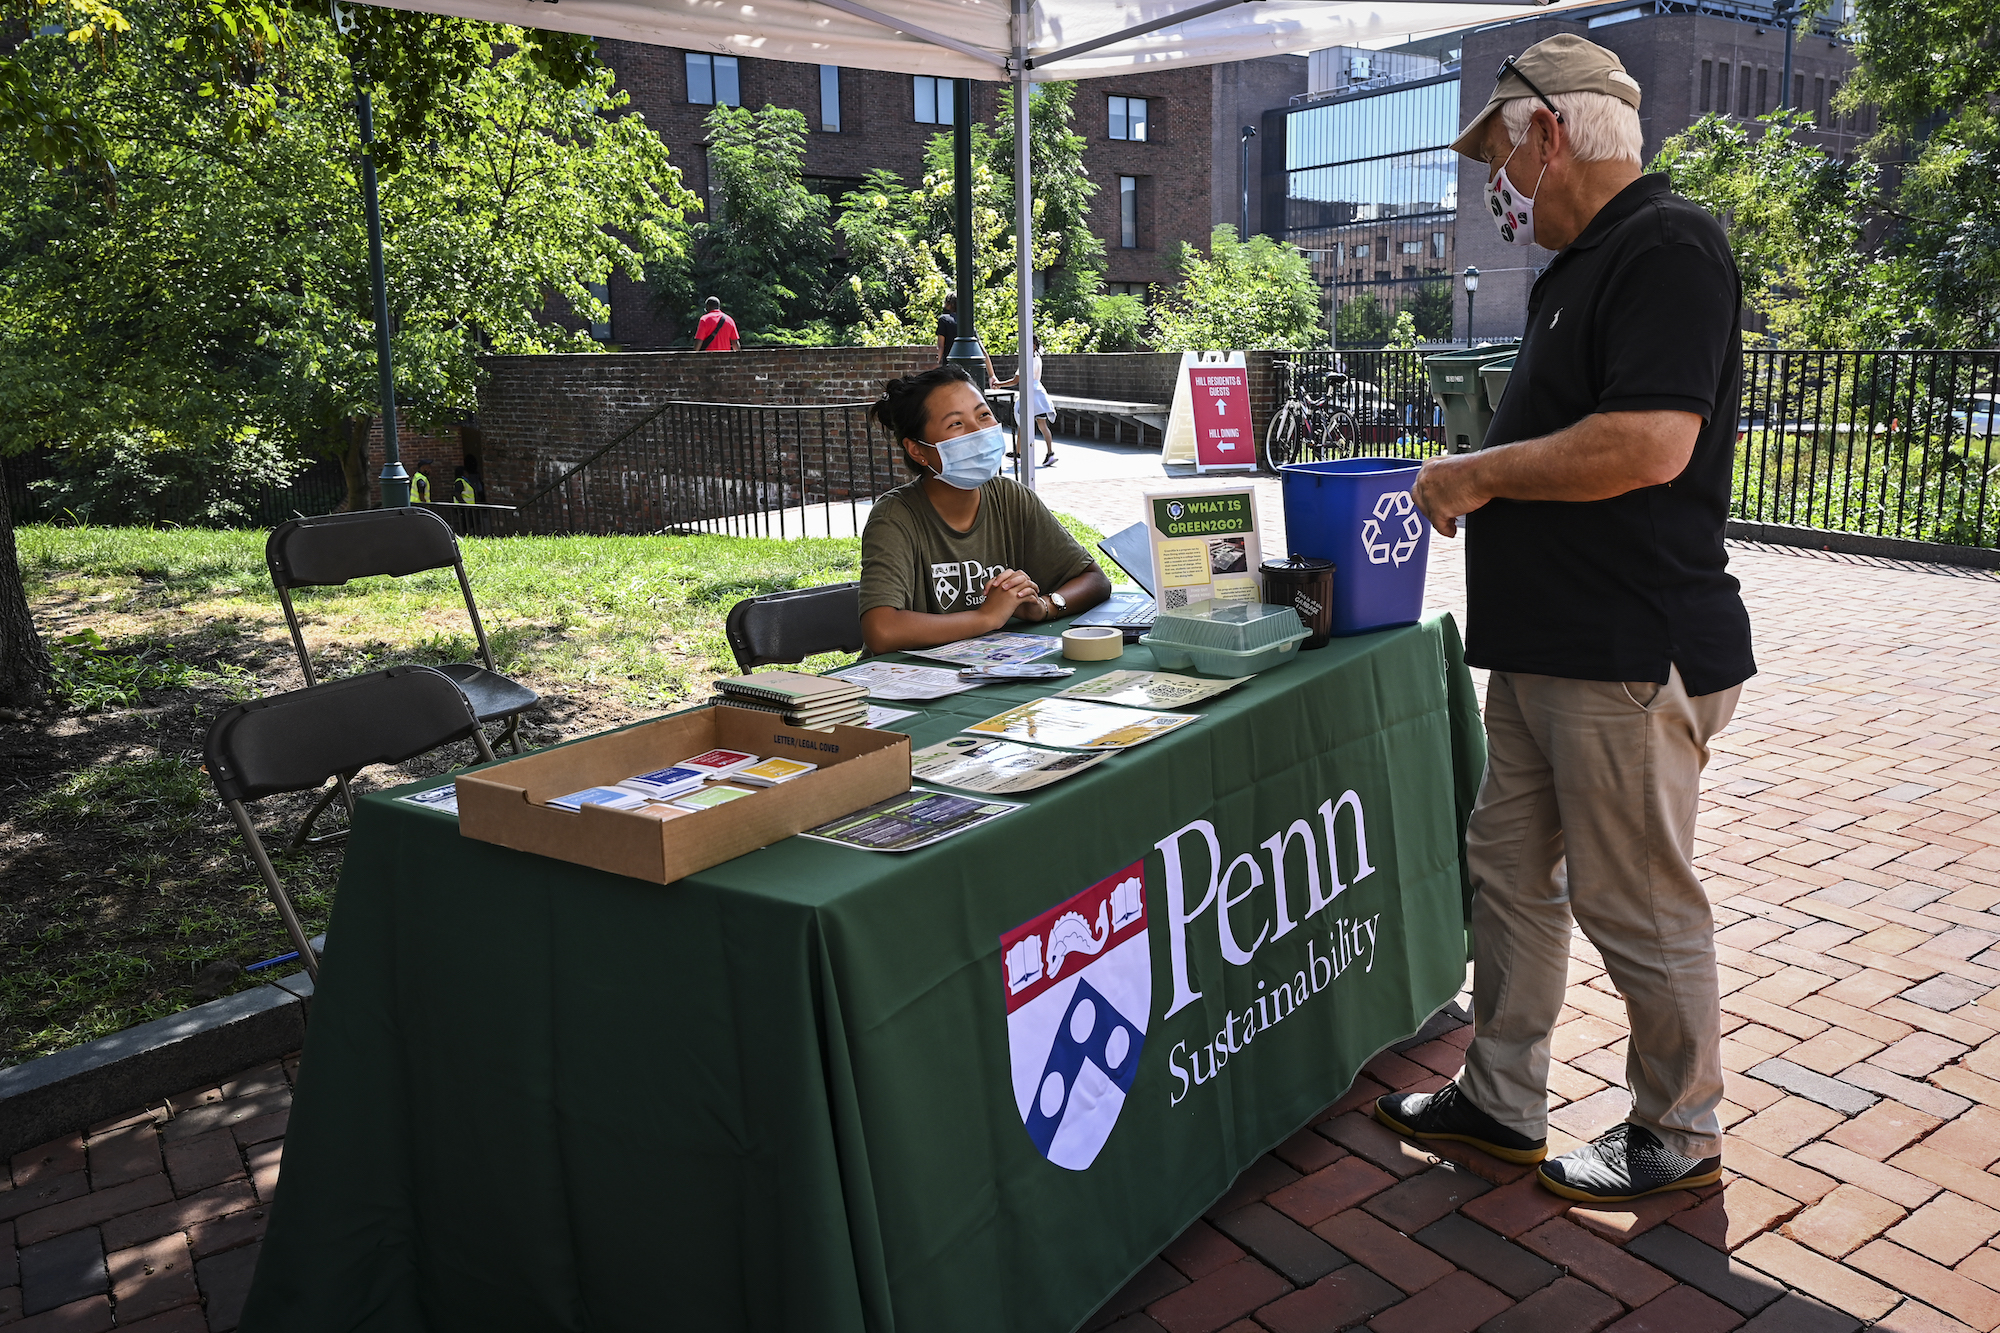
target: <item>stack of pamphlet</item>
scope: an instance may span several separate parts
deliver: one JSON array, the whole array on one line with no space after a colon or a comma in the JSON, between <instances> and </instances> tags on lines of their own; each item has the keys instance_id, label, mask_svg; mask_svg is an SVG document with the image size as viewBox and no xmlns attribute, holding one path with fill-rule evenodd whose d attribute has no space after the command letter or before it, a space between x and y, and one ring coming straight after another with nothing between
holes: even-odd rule
<instances>
[{"instance_id":1,"label":"stack of pamphlet","mask_svg":"<svg viewBox=\"0 0 2000 1333\"><path fill-rule=\"evenodd\" d=\"M811 728L825 728L840 724L861 725L867 717L867 687L847 681L786 671L773 671L717 680L715 702L778 714L788 725Z\"/></svg>"}]
</instances>

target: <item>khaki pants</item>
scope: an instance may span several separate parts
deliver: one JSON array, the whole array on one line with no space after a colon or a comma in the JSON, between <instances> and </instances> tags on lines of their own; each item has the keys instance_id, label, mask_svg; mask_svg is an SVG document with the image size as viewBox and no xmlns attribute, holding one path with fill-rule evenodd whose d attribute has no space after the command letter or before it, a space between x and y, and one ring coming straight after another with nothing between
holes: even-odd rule
<instances>
[{"instance_id":1,"label":"khaki pants","mask_svg":"<svg viewBox=\"0 0 2000 1333\"><path fill-rule=\"evenodd\" d=\"M1550 1036L1564 1002L1572 918L1602 955L1611 980L1626 998L1631 1032L1625 1068L1634 1103L1629 1119L1654 1131L1669 1149L1698 1160L1720 1153L1720 1012L1711 909L1692 865L1700 774L1709 756L1708 743L1733 714L1742 686L1690 698L1676 668L1665 687L1493 672L1487 693L1488 762L1467 835L1474 898L1474 1036L1459 1083L1472 1102L1503 1125L1534 1138L1546 1136Z\"/></svg>"}]
</instances>

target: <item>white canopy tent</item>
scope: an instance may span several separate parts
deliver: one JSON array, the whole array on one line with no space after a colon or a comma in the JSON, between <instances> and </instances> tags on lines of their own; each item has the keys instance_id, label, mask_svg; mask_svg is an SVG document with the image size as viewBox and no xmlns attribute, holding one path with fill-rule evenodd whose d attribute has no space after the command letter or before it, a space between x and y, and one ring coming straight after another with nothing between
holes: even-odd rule
<instances>
[{"instance_id":1,"label":"white canopy tent","mask_svg":"<svg viewBox=\"0 0 2000 1333\"><path fill-rule=\"evenodd\" d=\"M959 78L1008 81L1014 85L1015 181L1019 348L1032 348L1031 200L1026 85L1032 82L1075 79L1234 61L1341 46L1382 48L1420 37L1559 10L1589 7L1603 0L1524 5L1507 0L377 0L391 7L729 55ZM1019 357L1022 412L1033 399L1033 356ZM1023 481L1034 486L1034 448L1022 448Z\"/></svg>"}]
</instances>

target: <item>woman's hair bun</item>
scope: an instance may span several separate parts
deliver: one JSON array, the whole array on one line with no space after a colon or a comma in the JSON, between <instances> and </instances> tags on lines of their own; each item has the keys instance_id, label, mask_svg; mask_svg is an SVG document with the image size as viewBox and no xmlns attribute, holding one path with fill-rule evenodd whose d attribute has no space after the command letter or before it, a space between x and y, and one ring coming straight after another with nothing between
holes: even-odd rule
<instances>
[{"instance_id":1,"label":"woman's hair bun","mask_svg":"<svg viewBox=\"0 0 2000 1333\"><path fill-rule=\"evenodd\" d=\"M904 439L923 440L927 414L925 404L931 392L948 384L972 382L969 374L956 365L942 365L917 374L890 379L884 384L883 395L872 406L873 417L899 443Z\"/></svg>"}]
</instances>

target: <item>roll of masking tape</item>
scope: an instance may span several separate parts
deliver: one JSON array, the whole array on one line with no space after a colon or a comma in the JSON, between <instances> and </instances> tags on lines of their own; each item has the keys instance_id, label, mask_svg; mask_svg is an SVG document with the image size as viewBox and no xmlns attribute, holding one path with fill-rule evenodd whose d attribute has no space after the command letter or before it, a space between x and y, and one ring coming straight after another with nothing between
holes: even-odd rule
<instances>
[{"instance_id":1,"label":"roll of masking tape","mask_svg":"<svg viewBox=\"0 0 2000 1333\"><path fill-rule=\"evenodd\" d=\"M1119 629L1110 627L1082 627L1065 630L1062 635L1062 654L1067 659L1081 661L1104 661L1119 658L1123 650L1123 634Z\"/></svg>"}]
</instances>

